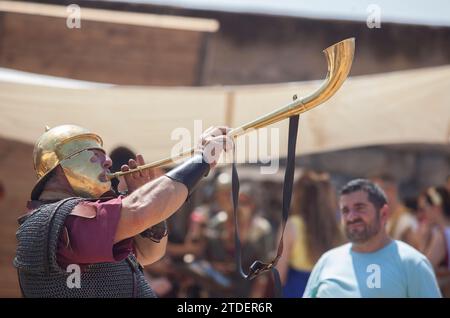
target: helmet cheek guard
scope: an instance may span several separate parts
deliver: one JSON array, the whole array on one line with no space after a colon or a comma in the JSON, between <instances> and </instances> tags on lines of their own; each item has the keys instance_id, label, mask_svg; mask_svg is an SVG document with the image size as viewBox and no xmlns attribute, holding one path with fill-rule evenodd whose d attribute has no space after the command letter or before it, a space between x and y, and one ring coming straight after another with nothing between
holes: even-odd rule
<instances>
[{"instance_id":1,"label":"helmet cheek guard","mask_svg":"<svg viewBox=\"0 0 450 318\"><path fill-rule=\"evenodd\" d=\"M61 161L60 165L69 183L73 190L78 196L83 197L98 198L111 189L111 182L107 179L102 166L97 162L92 162L91 159L96 154L91 150L84 150L69 158Z\"/></svg>"}]
</instances>

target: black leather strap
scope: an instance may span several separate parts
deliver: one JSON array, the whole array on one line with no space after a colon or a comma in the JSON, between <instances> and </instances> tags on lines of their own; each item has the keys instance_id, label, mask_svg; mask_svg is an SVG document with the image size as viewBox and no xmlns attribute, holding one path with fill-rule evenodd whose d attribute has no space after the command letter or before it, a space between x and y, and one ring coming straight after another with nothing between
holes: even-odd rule
<instances>
[{"instance_id":1,"label":"black leather strap","mask_svg":"<svg viewBox=\"0 0 450 318\"><path fill-rule=\"evenodd\" d=\"M168 235L168 229L166 220L163 221L155 225L140 233L140 236L151 240L154 242L159 243L164 237Z\"/></svg>"},{"instance_id":2,"label":"black leather strap","mask_svg":"<svg viewBox=\"0 0 450 318\"><path fill-rule=\"evenodd\" d=\"M207 176L210 170L210 165L206 162L201 154L196 154L191 158L187 160L167 173L166 176L176 181L183 183L187 187L189 195L194 191L200 180Z\"/></svg>"},{"instance_id":3,"label":"black leather strap","mask_svg":"<svg viewBox=\"0 0 450 318\"><path fill-rule=\"evenodd\" d=\"M246 275L242 268L241 242L239 236L239 232L237 216L239 193L239 181L236 166L235 164L236 160L234 160L232 166L232 194L235 223L235 239L236 263L242 277L246 279L250 280L271 269L274 277L276 297L282 297L281 281L278 271L275 267L283 251L283 240L285 228L289 213L293 186L293 181L295 169L295 150L296 146L299 120L299 115L297 115L290 117L289 128L288 151L286 167L284 179L283 192L282 219L282 234L279 243L276 257L269 263L264 263L257 260L251 265L249 273ZM236 151L234 155L236 159Z\"/></svg>"}]
</instances>

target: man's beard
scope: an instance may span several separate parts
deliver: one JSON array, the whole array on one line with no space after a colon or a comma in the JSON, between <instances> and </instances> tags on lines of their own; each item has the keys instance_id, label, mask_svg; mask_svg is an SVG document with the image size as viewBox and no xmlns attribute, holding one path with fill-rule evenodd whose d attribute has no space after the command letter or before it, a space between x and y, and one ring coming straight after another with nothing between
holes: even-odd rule
<instances>
[{"instance_id":1,"label":"man's beard","mask_svg":"<svg viewBox=\"0 0 450 318\"><path fill-rule=\"evenodd\" d=\"M349 224L356 223L361 224L361 226L350 229L348 224L345 225L345 232L347 237L350 242L357 243L363 243L367 241L378 233L380 229L378 218L370 224L366 224L364 221L360 220L355 221Z\"/></svg>"}]
</instances>

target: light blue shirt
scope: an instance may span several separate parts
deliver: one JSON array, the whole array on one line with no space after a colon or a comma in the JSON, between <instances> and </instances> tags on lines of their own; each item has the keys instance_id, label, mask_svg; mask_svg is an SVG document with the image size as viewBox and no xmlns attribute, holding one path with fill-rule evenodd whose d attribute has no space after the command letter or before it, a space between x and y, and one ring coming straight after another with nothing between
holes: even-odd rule
<instances>
[{"instance_id":1,"label":"light blue shirt","mask_svg":"<svg viewBox=\"0 0 450 318\"><path fill-rule=\"evenodd\" d=\"M391 298L400 297L413 297L417 298L434 297L442 297L431 265L424 255L405 243L393 240L378 251L371 253L359 253L351 250L352 243L349 243L326 252L319 260L313 269L307 284L303 297L387 297Z\"/></svg>"}]
</instances>

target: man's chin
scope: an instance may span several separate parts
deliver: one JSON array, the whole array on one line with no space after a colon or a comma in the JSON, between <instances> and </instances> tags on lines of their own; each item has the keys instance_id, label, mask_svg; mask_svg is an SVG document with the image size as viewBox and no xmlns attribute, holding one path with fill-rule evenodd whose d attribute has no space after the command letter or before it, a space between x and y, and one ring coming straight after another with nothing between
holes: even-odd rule
<instances>
[{"instance_id":1,"label":"man's chin","mask_svg":"<svg viewBox=\"0 0 450 318\"><path fill-rule=\"evenodd\" d=\"M352 231L350 232L346 232L347 239L351 242L354 243L363 243L367 241L368 239L366 234L362 232L356 231Z\"/></svg>"}]
</instances>

